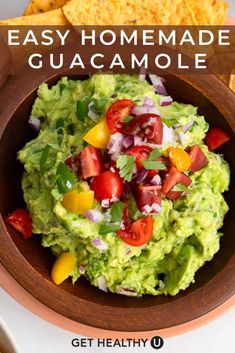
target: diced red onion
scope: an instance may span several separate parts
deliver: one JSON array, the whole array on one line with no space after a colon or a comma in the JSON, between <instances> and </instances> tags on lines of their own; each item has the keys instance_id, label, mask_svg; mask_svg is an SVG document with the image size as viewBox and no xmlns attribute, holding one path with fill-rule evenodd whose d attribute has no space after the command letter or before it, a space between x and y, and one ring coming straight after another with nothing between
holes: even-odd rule
<instances>
[{"instance_id":1,"label":"diced red onion","mask_svg":"<svg viewBox=\"0 0 235 353\"><path fill-rule=\"evenodd\" d=\"M136 106L132 109L132 113L138 116L144 114L155 114L160 115L160 111L158 110L156 106L151 107L149 106L143 105L141 106Z\"/></svg>"},{"instance_id":2,"label":"diced red onion","mask_svg":"<svg viewBox=\"0 0 235 353\"><path fill-rule=\"evenodd\" d=\"M169 145L169 144L171 145L175 145L176 141L176 138L174 130L172 127L168 127L167 125L163 124L163 137L162 146Z\"/></svg>"},{"instance_id":3,"label":"diced red onion","mask_svg":"<svg viewBox=\"0 0 235 353\"><path fill-rule=\"evenodd\" d=\"M107 283L106 278L102 275L98 277L97 280L99 289L103 291L108 292L107 287Z\"/></svg>"},{"instance_id":4,"label":"diced red onion","mask_svg":"<svg viewBox=\"0 0 235 353\"><path fill-rule=\"evenodd\" d=\"M124 139L124 135L118 132L115 133L110 136L110 138L109 142L107 146L107 147L109 151L108 153L110 154L117 153L119 154L121 150L123 141Z\"/></svg>"},{"instance_id":5,"label":"diced red onion","mask_svg":"<svg viewBox=\"0 0 235 353\"><path fill-rule=\"evenodd\" d=\"M104 251L108 249L108 247L107 243L102 240L98 238L91 241L91 242L93 246L99 250Z\"/></svg>"},{"instance_id":6,"label":"diced red onion","mask_svg":"<svg viewBox=\"0 0 235 353\"><path fill-rule=\"evenodd\" d=\"M148 170L146 170L144 169L140 174L136 180L137 183L139 184L143 182L146 178L148 174Z\"/></svg>"},{"instance_id":7,"label":"diced red onion","mask_svg":"<svg viewBox=\"0 0 235 353\"><path fill-rule=\"evenodd\" d=\"M81 265L79 267L79 271L81 274L85 274L86 268L85 270L85 266Z\"/></svg>"},{"instance_id":8,"label":"diced red onion","mask_svg":"<svg viewBox=\"0 0 235 353\"><path fill-rule=\"evenodd\" d=\"M88 117L90 117L93 121L97 122L98 118L98 115L92 110L92 106L95 104L92 102L90 104L89 102L88 109Z\"/></svg>"},{"instance_id":9,"label":"diced red onion","mask_svg":"<svg viewBox=\"0 0 235 353\"><path fill-rule=\"evenodd\" d=\"M108 199L103 199L101 202L101 206L104 208L108 208L110 205L110 200Z\"/></svg>"},{"instance_id":10,"label":"diced red onion","mask_svg":"<svg viewBox=\"0 0 235 353\"><path fill-rule=\"evenodd\" d=\"M129 135L125 137L123 141L123 145L126 149L130 147L134 142L134 140L133 136Z\"/></svg>"},{"instance_id":11,"label":"diced red onion","mask_svg":"<svg viewBox=\"0 0 235 353\"><path fill-rule=\"evenodd\" d=\"M176 129L181 127L181 124L178 123L174 124L173 128L174 127Z\"/></svg>"},{"instance_id":12,"label":"diced red onion","mask_svg":"<svg viewBox=\"0 0 235 353\"><path fill-rule=\"evenodd\" d=\"M183 145L181 146L185 146L186 142L187 142L188 136L182 132L180 130L177 134L181 144Z\"/></svg>"},{"instance_id":13,"label":"diced red onion","mask_svg":"<svg viewBox=\"0 0 235 353\"><path fill-rule=\"evenodd\" d=\"M110 170L113 174L114 173L116 172L114 167L111 167Z\"/></svg>"},{"instance_id":14,"label":"diced red onion","mask_svg":"<svg viewBox=\"0 0 235 353\"><path fill-rule=\"evenodd\" d=\"M134 144L135 146L142 145L144 144L144 140L142 140L142 138L140 136L136 135L134 137Z\"/></svg>"},{"instance_id":15,"label":"diced red onion","mask_svg":"<svg viewBox=\"0 0 235 353\"><path fill-rule=\"evenodd\" d=\"M39 119L35 117L31 116L28 122L30 126L34 131L38 132L40 131L41 123Z\"/></svg>"},{"instance_id":16,"label":"diced red onion","mask_svg":"<svg viewBox=\"0 0 235 353\"><path fill-rule=\"evenodd\" d=\"M163 84L163 82L164 82L162 78L158 76L153 74L149 74L149 77L154 87L156 93L160 94L161 95L167 96L167 93L165 88Z\"/></svg>"},{"instance_id":17,"label":"diced red onion","mask_svg":"<svg viewBox=\"0 0 235 353\"><path fill-rule=\"evenodd\" d=\"M92 210L89 210L85 212L85 216L92 222L99 222L103 220L104 219L103 215L100 211L95 209L90 209Z\"/></svg>"},{"instance_id":18,"label":"diced red onion","mask_svg":"<svg viewBox=\"0 0 235 353\"><path fill-rule=\"evenodd\" d=\"M146 77L147 72L146 68L142 66L140 69L139 77L139 81L141 82L144 82Z\"/></svg>"},{"instance_id":19,"label":"diced red onion","mask_svg":"<svg viewBox=\"0 0 235 353\"><path fill-rule=\"evenodd\" d=\"M160 106L167 106L171 105L173 101L172 97L168 96L161 96L160 99Z\"/></svg>"},{"instance_id":20,"label":"diced red onion","mask_svg":"<svg viewBox=\"0 0 235 353\"><path fill-rule=\"evenodd\" d=\"M119 294L125 295L128 296L137 296L137 292L133 289L130 288L120 287L117 292Z\"/></svg>"},{"instance_id":21,"label":"diced red onion","mask_svg":"<svg viewBox=\"0 0 235 353\"><path fill-rule=\"evenodd\" d=\"M142 211L147 214L152 212L152 207L149 205L147 204L143 206Z\"/></svg>"},{"instance_id":22,"label":"diced red onion","mask_svg":"<svg viewBox=\"0 0 235 353\"><path fill-rule=\"evenodd\" d=\"M194 125L194 121L190 121L190 122L183 126L183 132L185 133Z\"/></svg>"},{"instance_id":23,"label":"diced red onion","mask_svg":"<svg viewBox=\"0 0 235 353\"><path fill-rule=\"evenodd\" d=\"M158 174L154 176L151 180L151 184L156 185L160 185L162 181L161 182L161 178Z\"/></svg>"},{"instance_id":24,"label":"diced red onion","mask_svg":"<svg viewBox=\"0 0 235 353\"><path fill-rule=\"evenodd\" d=\"M151 114L155 114L160 115L160 111L159 110L155 105L151 98L150 98L146 96L143 98L143 102L141 106L136 106L132 109L132 113L138 116L139 115L151 113Z\"/></svg>"},{"instance_id":25,"label":"diced red onion","mask_svg":"<svg viewBox=\"0 0 235 353\"><path fill-rule=\"evenodd\" d=\"M154 103L150 97L146 96L144 96L143 99L143 105L146 106L146 105L149 106L154 106Z\"/></svg>"},{"instance_id":26,"label":"diced red onion","mask_svg":"<svg viewBox=\"0 0 235 353\"><path fill-rule=\"evenodd\" d=\"M153 212L156 213L161 213L162 209L162 208L159 204L155 203L153 203L151 207Z\"/></svg>"}]
</instances>

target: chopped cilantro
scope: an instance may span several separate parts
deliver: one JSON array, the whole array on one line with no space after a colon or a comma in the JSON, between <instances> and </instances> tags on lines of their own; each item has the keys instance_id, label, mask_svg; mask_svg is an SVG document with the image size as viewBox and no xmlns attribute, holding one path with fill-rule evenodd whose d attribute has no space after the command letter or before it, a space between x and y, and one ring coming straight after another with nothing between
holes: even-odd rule
<instances>
[{"instance_id":1,"label":"chopped cilantro","mask_svg":"<svg viewBox=\"0 0 235 353\"><path fill-rule=\"evenodd\" d=\"M56 129L63 128L64 126L64 119L62 118L58 118L56 122Z\"/></svg>"},{"instance_id":2,"label":"chopped cilantro","mask_svg":"<svg viewBox=\"0 0 235 353\"><path fill-rule=\"evenodd\" d=\"M152 151L151 152L148 158L148 161L154 161L159 157L161 156L161 153L159 149L157 148L156 148Z\"/></svg>"},{"instance_id":3,"label":"chopped cilantro","mask_svg":"<svg viewBox=\"0 0 235 353\"><path fill-rule=\"evenodd\" d=\"M124 117L122 122L125 124L127 124L132 120L133 120L134 117L132 116L127 116L125 117Z\"/></svg>"},{"instance_id":4,"label":"chopped cilantro","mask_svg":"<svg viewBox=\"0 0 235 353\"><path fill-rule=\"evenodd\" d=\"M45 169L47 160L49 155L49 151L51 147L50 145L46 145L42 152L40 162L40 168L41 174Z\"/></svg>"},{"instance_id":5,"label":"chopped cilantro","mask_svg":"<svg viewBox=\"0 0 235 353\"><path fill-rule=\"evenodd\" d=\"M120 156L119 156L116 162L116 165L117 167L120 171L120 176L126 181L130 182L132 178L133 171L135 163L135 161L134 156L128 155L122 155Z\"/></svg>"},{"instance_id":6,"label":"chopped cilantro","mask_svg":"<svg viewBox=\"0 0 235 353\"><path fill-rule=\"evenodd\" d=\"M191 191L188 187L180 183L178 184L176 184L172 190L172 191L177 192L187 192Z\"/></svg>"},{"instance_id":7,"label":"chopped cilantro","mask_svg":"<svg viewBox=\"0 0 235 353\"><path fill-rule=\"evenodd\" d=\"M101 225L99 230L99 234L103 235L113 232L115 232L120 229L120 225L116 224L111 224L112 223L108 224L103 224Z\"/></svg>"},{"instance_id":8,"label":"chopped cilantro","mask_svg":"<svg viewBox=\"0 0 235 353\"><path fill-rule=\"evenodd\" d=\"M119 201L117 202L116 202L111 205L110 212L111 218L113 222L120 222L122 221L124 208L125 207L123 202Z\"/></svg>"},{"instance_id":9,"label":"chopped cilantro","mask_svg":"<svg viewBox=\"0 0 235 353\"><path fill-rule=\"evenodd\" d=\"M75 133L75 128L74 124L69 124L67 128L67 132L68 134L73 136Z\"/></svg>"},{"instance_id":10,"label":"chopped cilantro","mask_svg":"<svg viewBox=\"0 0 235 353\"><path fill-rule=\"evenodd\" d=\"M160 170L164 170L166 169L166 165L163 163L158 161L154 161L148 160L147 161L143 161L142 164L146 170L151 170L155 169Z\"/></svg>"},{"instance_id":11,"label":"chopped cilantro","mask_svg":"<svg viewBox=\"0 0 235 353\"><path fill-rule=\"evenodd\" d=\"M83 122L84 122L86 117L87 117L89 108L88 109L88 105L91 103L91 99L90 97L86 97L79 101L77 101L76 112L76 116Z\"/></svg>"},{"instance_id":12,"label":"chopped cilantro","mask_svg":"<svg viewBox=\"0 0 235 353\"><path fill-rule=\"evenodd\" d=\"M71 170L62 162L60 162L57 168L56 175L56 182L58 189L61 194L72 191L73 190L77 187L77 178L75 174L71 172Z\"/></svg>"}]
</instances>

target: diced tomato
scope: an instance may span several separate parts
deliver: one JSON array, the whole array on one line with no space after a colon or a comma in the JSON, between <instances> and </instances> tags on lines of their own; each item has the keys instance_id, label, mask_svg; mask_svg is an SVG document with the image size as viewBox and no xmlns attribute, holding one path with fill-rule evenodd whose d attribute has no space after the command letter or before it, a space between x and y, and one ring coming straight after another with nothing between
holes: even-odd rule
<instances>
[{"instance_id":1,"label":"diced tomato","mask_svg":"<svg viewBox=\"0 0 235 353\"><path fill-rule=\"evenodd\" d=\"M110 129L112 133L118 132L122 132L123 130L123 120L126 116L130 116L132 108L135 106L133 102L132 101L127 99L122 99L124 100L119 100L113 103L109 108L106 114L106 120L108 128Z\"/></svg>"},{"instance_id":2,"label":"diced tomato","mask_svg":"<svg viewBox=\"0 0 235 353\"><path fill-rule=\"evenodd\" d=\"M161 206L161 191L162 187L157 185L139 185L137 191L137 202L138 208L142 211L144 210L144 206L148 205L151 206L155 203Z\"/></svg>"},{"instance_id":3,"label":"diced tomato","mask_svg":"<svg viewBox=\"0 0 235 353\"><path fill-rule=\"evenodd\" d=\"M205 141L209 149L209 150L213 151L221 146L225 143L230 140L230 136L227 133L227 132L222 129L217 127L212 127L208 132L206 136Z\"/></svg>"},{"instance_id":4,"label":"diced tomato","mask_svg":"<svg viewBox=\"0 0 235 353\"><path fill-rule=\"evenodd\" d=\"M135 159L136 165L138 170L142 170L144 168L142 164L142 162L148 159L150 152L151 154L152 148L148 146L136 146L132 148L132 149L128 151L128 154L136 157Z\"/></svg>"},{"instance_id":5,"label":"diced tomato","mask_svg":"<svg viewBox=\"0 0 235 353\"><path fill-rule=\"evenodd\" d=\"M72 156L65 160L65 164L76 174L78 174L79 170L80 163L79 162L79 157L78 155L76 156Z\"/></svg>"},{"instance_id":6,"label":"diced tomato","mask_svg":"<svg viewBox=\"0 0 235 353\"><path fill-rule=\"evenodd\" d=\"M140 219L128 225L125 229L126 230L121 230L117 231L117 235L126 243L132 246L139 246L143 245L147 243L151 240L153 232L153 218L152 216L148 216L148 217Z\"/></svg>"},{"instance_id":7,"label":"diced tomato","mask_svg":"<svg viewBox=\"0 0 235 353\"><path fill-rule=\"evenodd\" d=\"M124 188L124 184L121 178L118 173L114 173L111 171L106 171L96 176L91 180L90 185L91 190L93 190L95 194L95 198L99 201L106 200L106 199L111 200L116 198L119 199L122 194Z\"/></svg>"},{"instance_id":8,"label":"diced tomato","mask_svg":"<svg viewBox=\"0 0 235 353\"><path fill-rule=\"evenodd\" d=\"M11 214L5 218L6 222L21 233L25 239L26 239L32 236L32 222L30 216L28 212L22 209L18 209L14 211Z\"/></svg>"},{"instance_id":9,"label":"diced tomato","mask_svg":"<svg viewBox=\"0 0 235 353\"><path fill-rule=\"evenodd\" d=\"M175 167L171 167L167 174L166 174L165 178L163 182L163 186L162 191L167 197L172 198L174 197L177 198L180 196L181 196L182 192L175 192L178 194L173 194L173 195L170 193L173 187L178 184L181 184L187 187L191 184L192 180L186 175L185 174L178 171Z\"/></svg>"},{"instance_id":10,"label":"diced tomato","mask_svg":"<svg viewBox=\"0 0 235 353\"><path fill-rule=\"evenodd\" d=\"M174 200L176 200L181 197L182 193L183 192L175 191L171 191L167 193L166 196L168 198Z\"/></svg>"},{"instance_id":11,"label":"diced tomato","mask_svg":"<svg viewBox=\"0 0 235 353\"><path fill-rule=\"evenodd\" d=\"M159 115L155 114L148 113L148 114L139 115L132 120L131 121L127 126L125 132L127 134L134 135L138 135L144 138L147 138L148 141L157 144L162 144L163 134L163 126L162 121Z\"/></svg>"},{"instance_id":12,"label":"diced tomato","mask_svg":"<svg viewBox=\"0 0 235 353\"><path fill-rule=\"evenodd\" d=\"M198 145L195 145L191 147L187 151L189 155L192 163L191 164L188 170L192 172L196 172L202 169L206 166L207 166L209 162L206 156Z\"/></svg>"},{"instance_id":13,"label":"diced tomato","mask_svg":"<svg viewBox=\"0 0 235 353\"><path fill-rule=\"evenodd\" d=\"M103 172L104 167L103 162L103 158L100 150L94 147L90 146L88 146L83 149L80 154L81 171L83 179L85 179L96 176Z\"/></svg>"}]
</instances>

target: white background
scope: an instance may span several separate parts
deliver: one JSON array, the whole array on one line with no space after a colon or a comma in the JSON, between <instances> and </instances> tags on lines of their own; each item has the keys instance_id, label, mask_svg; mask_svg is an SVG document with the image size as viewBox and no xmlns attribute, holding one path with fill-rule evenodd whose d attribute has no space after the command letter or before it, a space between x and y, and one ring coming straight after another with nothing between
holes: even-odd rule
<instances>
[{"instance_id":1,"label":"white background","mask_svg":"<svg viewBox=\"0 0 235 353\"><path fill-rule=\"evenodd\" d=\"M72 353L76 352L91 353L112 353L116 352L129 353L149 353L155 351L149 346L145 349L129 349L125 348L121 349L101 348L97 349L94 344L93 348L76 348L72 347L71 342L73 338L79 337L78 335L60 329L48 323L37 317L22 307L11 298L7 293L0 289L0 314L6 322L11 330L17 341L22 353ZM166 339L164 347L159 351L163 353L235 353L235 309L208 325L189 333L176 337ZM27 0L0 0L0 19L17 16L21 14L28 2ZM235 18L235 0L230 0L229 3L231 4L230 15Z\"/></svg>"}]
</instances>

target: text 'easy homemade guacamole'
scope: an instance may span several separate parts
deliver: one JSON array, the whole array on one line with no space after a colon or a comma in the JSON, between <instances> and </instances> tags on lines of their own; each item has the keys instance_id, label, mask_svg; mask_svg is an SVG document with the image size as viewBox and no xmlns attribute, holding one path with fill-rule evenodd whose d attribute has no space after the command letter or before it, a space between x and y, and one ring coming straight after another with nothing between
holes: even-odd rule
<instances>
[{"instance_id":1,"label":"text 'easy homemade guacamole'","mask_svg":"<svg viewBox=\"0 0 235 353\"><path fill-rule=\"evenodd\" d=\"M222 156L209 150L204 140L209 127L203 116L198 116L196 107L175 102L167 95L160 79L156 76L152 77L153 85L134 76L122 75L95 75L85 81L71 80L64 77L50 89L44 82L40 87L31 114L31 121L40 123L40 130L37 137L31 141L17 154L25 169L22 180L24 198L32 220L33 232L42 235L42 245L50 248L59 259L53 271L53 282L59 283L70 275L74 284L83 275L94 285L104 290L131 296L170 294L175 295L193 283L196 271L214 256L219 248L223 220L228 208L222 194L229 186L229 166Z\"/></svg>"}]
</instances>

